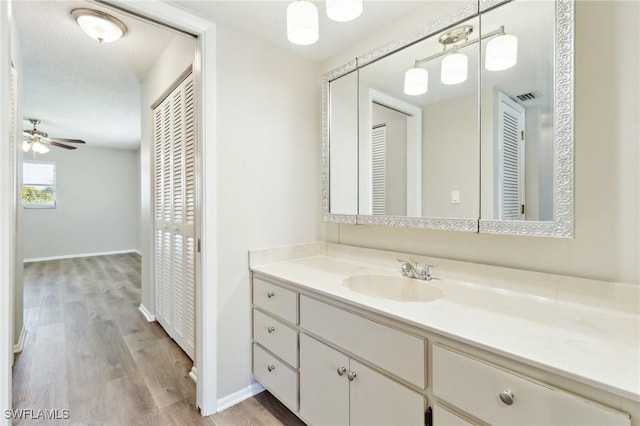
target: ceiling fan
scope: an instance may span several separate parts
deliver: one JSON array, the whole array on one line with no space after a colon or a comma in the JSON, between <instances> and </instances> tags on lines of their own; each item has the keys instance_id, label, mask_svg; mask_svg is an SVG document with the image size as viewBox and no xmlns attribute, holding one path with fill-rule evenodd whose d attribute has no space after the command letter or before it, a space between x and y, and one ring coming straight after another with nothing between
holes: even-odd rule
<instances>
[{"instance_id":1,"label":"ceiling fan","mask_svg":"<svg viewBox=\"0 0 640 426\"><path fill-rule=\"evenodd\" d=\"M37 125L40 124L40 120L31 118L33 119L28 119L33 125L33 129L24 131L23 134L24 137L22 147L24 152L28 152L30 149L34 152L43 154L49 151L46 145L49 145L64 148L70 150L76 149L76 146L67 145L66 143L72 143L85 144L84 141L77 139L53 138L49 138L47 133L37 130Z\"/></svg>"}]
</instances>

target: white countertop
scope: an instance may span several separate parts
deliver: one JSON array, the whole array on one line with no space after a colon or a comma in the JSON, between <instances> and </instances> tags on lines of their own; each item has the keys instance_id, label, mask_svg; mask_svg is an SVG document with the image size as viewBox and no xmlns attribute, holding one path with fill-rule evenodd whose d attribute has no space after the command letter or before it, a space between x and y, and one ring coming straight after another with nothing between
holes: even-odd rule
<instances>
[{"instance_id":1,"label":"white countertop","mask_svg":"<svg viewBox=\"0 0 640 426\"><path fill-rule=\"evenodd\" d=\"M254 272L284 281L343 302L387 316L421 328L558 374L635 401L640 401L640 314L600 308L517 291L448 278L445 271L433 269L434 279L427 284L440 287L445 296L430 302L403 302L373 297L354 292L341 284L350 276L376 274L400 276L399 266L390 267L388 263L373 263L344 259L323 255L313 255L303 258L250 265Z\"/></svg>"}]
</instances>

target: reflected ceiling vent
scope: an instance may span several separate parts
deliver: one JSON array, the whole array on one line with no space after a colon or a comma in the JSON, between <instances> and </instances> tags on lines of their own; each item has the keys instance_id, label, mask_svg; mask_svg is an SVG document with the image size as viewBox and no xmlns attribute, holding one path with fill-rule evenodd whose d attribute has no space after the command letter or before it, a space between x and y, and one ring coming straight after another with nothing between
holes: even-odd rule
<instances>
[{"instance_id":1,"label":"reflected ceiling vent","mask_svg":"<svg viewBox=\"0 0 640 426\"><path fill-rule=\"evenodd\" d=\"M515 98L521 102L531 101L532 100L542 97L541 93L537 91L531 91L533 92L523 93L525 94L516 95Z\"/></svg>"}]
</instances>

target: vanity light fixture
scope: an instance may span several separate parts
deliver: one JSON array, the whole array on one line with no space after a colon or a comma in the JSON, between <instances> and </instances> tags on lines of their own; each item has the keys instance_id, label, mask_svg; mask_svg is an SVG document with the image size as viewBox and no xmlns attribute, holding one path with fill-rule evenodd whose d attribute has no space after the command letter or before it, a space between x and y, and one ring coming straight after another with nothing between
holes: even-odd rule
<instances>
[{"instance_id":1,"label":"vanity light fixture","mask_svg":"<svg viewBox=\"0 0 640 426\"><path fill-rule=\"evenodd\" d=\"M404 87L404 92L408 95L414 96L421 95L427 92L428 88L428 72L426 69L415 66L414 68L407 70L405 74Z\"/></svg>"},{"instance_id":2,"label":"vanity light fixture","mask_svg":"<svg viewBox=\"0 0 640 426\"><path fill-rule=\"evenodd\" d=\"M458 51L463 48L474 44L487 38L496 37L487 44L485 63L485 68L490 71L500 71L510 68L517 63L517 40L515 36L506 34L503 26L496 30L482 36L478 39L468 41L469 36L473 31L473 26L463 25L452 29L444 33L439 37L439 41L443 46L443 51L426 58L415 60L414 67L405 73L405 94L410 95L420 95L427 92L428 84L428 73L423 69L420 65L445 55L441 64L441 83L448 85L458 84L466 81L468 69L468 57ZM419 79L417 70L425 71Z\"/></svg>"},{"instance_id":3,"label":"vanity light fixture","mask_svg":"<svg viewBox=\"0 0 640 426\"><path fill-rule=\"evenodd\" d=\"M499 71L511 68L517 63L517 51L518 41L516 37L512 35L508 35L503 33L489 42L486 47L485 68L490 71Z\"/></svg>"},{"instance_id":4,"label":"vanity light fixture","mask_svg":"<svg viewBox=\"0 0 640 426\"><path fill-rule=\"evenodd\" d=\"M363 10L363 0L326 0L326 12L328 17L333 20L339 22L345 22L353 20L360 16Z\"/></svg>"},{"instance_id":5,"label":"vanity light fixture","mask_svg":"<svg viewBox=\"0 0 640 426\"><path fill-rule=\"evenodd\" d=\"M314 43L319 39L318 11L315 5L309 1L305 0L298 0L289 4L287 8L287 37L290 42L299 45L309 45Z\"/></svg>"},{"instance_id":6,"label":"vanity light fixture","mask_svg":"<svg viewBox=\"0 0 640 426\"><path fill-rule=\"evenodd\" d=\"M82 8L71 10L71 15L83 31L92 38L98 41L99 43L116 41L126 34L127 28L123 23L114 17L106 13L97 10Z\"/></svg>"}]
</instances>

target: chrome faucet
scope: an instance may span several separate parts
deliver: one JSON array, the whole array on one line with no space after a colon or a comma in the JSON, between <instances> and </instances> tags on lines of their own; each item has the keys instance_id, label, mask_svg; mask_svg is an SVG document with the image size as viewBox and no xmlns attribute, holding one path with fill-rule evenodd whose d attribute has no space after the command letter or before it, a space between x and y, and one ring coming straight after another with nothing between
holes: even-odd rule
<instances>
[{"instance_id":1,"label":"chrome faucet","mask_svg":"<svg viewBox=\"0 0 640 426\"><path fill-rule=\"evenodd\" d=\"M428 281L432 279L430 268L434 266L428 265L424 265L421 269L419 273L417 269L418 265L417 262L415 267L408 261L400 259L396 259L400 262L402 262L401 269L402 276L412 278Z\"/></svg>"}]
</instances>

